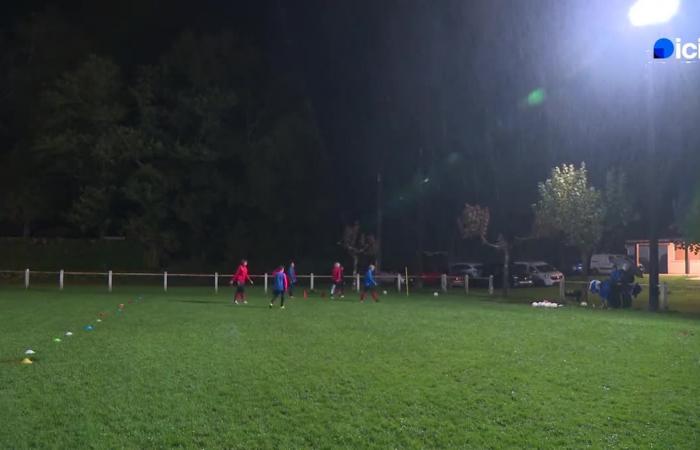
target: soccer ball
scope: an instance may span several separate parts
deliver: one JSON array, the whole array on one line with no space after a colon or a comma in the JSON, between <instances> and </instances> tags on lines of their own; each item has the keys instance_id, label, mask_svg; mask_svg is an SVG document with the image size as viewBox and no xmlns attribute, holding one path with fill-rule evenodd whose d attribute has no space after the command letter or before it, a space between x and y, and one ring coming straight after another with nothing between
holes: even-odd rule
<instances>
[{"instance_id":1,"label":"soccer ball","mask_svg":"<svg viewBox=\"0 0 700 450\"><path fill-rule=\"evenodd\" d=\"M587 306L587 302L584 301L580 303L580 306L585 307Z\"/></svg>"},{"instance_id":2,"label":"soccer ball","mask_svg":"<svg viewBox=\"0 0 700 450\"><path fill-rule=\"evenodd\" d=\"M383 292L384 295L387 295L388 293L385 289Z\"/></svg>"},{"instance_id":3,"label":"soccer ball","mask_svg":"<svg viewBox=\"0 0 700 450\"><path fill-rule=\"evenodd\" d=\"M438 292L434 292L433 296L434 295L436 297L439 295Z\"/></svg>"}]
</instances>

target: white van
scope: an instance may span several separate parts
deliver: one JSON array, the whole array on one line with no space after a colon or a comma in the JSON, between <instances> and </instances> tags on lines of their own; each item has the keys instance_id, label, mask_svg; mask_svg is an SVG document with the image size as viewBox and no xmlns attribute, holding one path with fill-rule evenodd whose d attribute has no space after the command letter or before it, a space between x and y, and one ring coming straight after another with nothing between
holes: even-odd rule
<instances>
[{"instance_id":1,"label":"white van","mask_svg":"<svg viewBox=\"0 0 700 450\"><path fill-rule=\"evenodd\" d=\"M622 268L623 264L627 263L631 266L633 265L632 261L627 256L620 254L595 254L591 257L589 269L591 274L610 274L615 267Z\"/></svg>"},{"instance_id":2,"label":"white van","mask_svg":"<svg viewBox=\"0 0 700 450\"><path fill-rule=\"evenodd\" d=\"M552 286L560 283L563 278L563 274L551 265L543 261L516 261L515 264L525 265L535 284L547 286Z\"/></svg>"}]
</instances>

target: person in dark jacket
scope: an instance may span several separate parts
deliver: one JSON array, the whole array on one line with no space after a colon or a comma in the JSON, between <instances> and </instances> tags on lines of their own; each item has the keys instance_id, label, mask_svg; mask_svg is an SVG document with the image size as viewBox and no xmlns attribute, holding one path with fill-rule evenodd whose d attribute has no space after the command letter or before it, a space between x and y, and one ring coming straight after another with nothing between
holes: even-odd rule
<instances>
[{"instance_id":1,"label":"person in dark jacket","mask_svg":"<svg viewBox=\"0 0 700 450\"><path fill-rule=\"evenodd\" d=\"M610 292L608 300L608 305L612 308L618 308L622 306L622 285L624 273L622 269L615 266L609 277L610 287Z\"/></svg>"},{"instance_id":2,"label":"person in dark jacket","mask_svg":"<svg viewBox=\"0 0 700 450\"><path fill-rule=\"evenodd\" d=\"M285 309L284 303L285 301L285 294L288 289L288 279L284 269L284 266L280 266L273 274L273 297L270 303L269 308L273 307L275 302L278 297L281 299L281 309Z\"/></svg>"},{"instance_id":3,"label":"person in dark jacket","mask_svg":"<svg viewBox=\"0 0 700 450\"><path fill-rule=\"evenodd\" d=\"M289 267L287 271L288 283L288 295L290 299L294 298L293 291L295 286L297 282L297 278L295 265L294 261L291 261Z\"/></svg>"},{"instance_id":4,"label":"person in dark jacket","mask_svg":"<svg viewBox=\"0 0 700 450\"><path fill-rule=\"evenodd\" d=\"M635 286L635 271L629 263L624 263L622 267L623 271L620 282L621 288L621 306L624 308L630 308L632 304L633 297L637 297L634 293Z\"/></svg>"}]
</instances>

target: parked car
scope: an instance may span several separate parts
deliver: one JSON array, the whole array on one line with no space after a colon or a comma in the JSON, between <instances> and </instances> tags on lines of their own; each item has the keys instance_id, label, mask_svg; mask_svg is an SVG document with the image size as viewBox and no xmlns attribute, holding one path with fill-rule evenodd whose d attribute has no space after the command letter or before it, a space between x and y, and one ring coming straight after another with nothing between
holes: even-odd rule
<instances>
[{"instance_id":1,"label":"parked car","mask_svg":"<svg viewBox=\"0 0 700 450\"><path fill-rule=\"evenodd\" d=\"M595 274L610 274L616 266L620 268L625 264L633 266L633 263L627 256L619 254L595 254L591 256L590 265L590 273Z\"/></svg>"},{"instance_id":2,"label":"parked car","mask_svg":"<svg viewBox=\"0 0 700 450\"><path fill-rule=\"evenodd\" d=\"M560 283L563 278L563 274L553 266L543 261L517 261L516 264L521 264L525 266L531 275L535 284L547 286L552 286Z\"/></svg>"},{"instance_id":3,"label":"parked car","mask_svg":"<svg viewBox=\"0 0 700 450\"><path fill-rule=\"evenodd\" d=\"M526 265L518 263L509 265L509 274L510 282L509 287L515 288L520 287L529 287L534 285L534 280ZM485 277L493 276L495 287L502 287L503 279L503 264L499 263L492 263L483 266L482 275Z\"/></svg>"},{"instance_id":4,"label":"parked car","mask_svg":"<svg viewBox=\"0 0 700 450\"><path fill-rule=\"evenodd\" d=\"M437 272L424 271L418 275L420 281L423 286L436 286L440 285L442 278L443 273Z\"/></svg>"},{"instance_id":5,"label":"parked car","mask_svg":"<svg viewBox=\"0 0 700 450\"><path fill-rule=\"evenodd\" d=\"M448 253L444 251L424 251L421 256L422 262L422 270L417 275L416 282L423 286L437 286L441 285L442 275L448 273Z\"/></svg>"},{"instance_id":6,"label":"parked car","mask_svg":"<svg viewBox=\"0 0 700 450\"><path fill-rule=\"evenodd\" d=\"M464 278L466 274L471 278L475 279L481 277L482 275L483 264L472 262L464 262L460 263L456 263L451 265L449 269L449 275L450 285L453 287L464 287Z\"/></svg>"}]
</instances>

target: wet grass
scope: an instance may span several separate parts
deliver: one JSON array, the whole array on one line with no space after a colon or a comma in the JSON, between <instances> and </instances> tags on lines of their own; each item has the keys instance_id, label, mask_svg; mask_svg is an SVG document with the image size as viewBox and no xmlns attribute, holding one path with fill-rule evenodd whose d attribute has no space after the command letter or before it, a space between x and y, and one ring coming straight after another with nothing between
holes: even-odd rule
<instances>
[{"instance_id":1,"label":"wet grass","mask_svg":"<svg viewBox=\"0 0 700 450\"><path fill-rule=\"evenodd\" d=\"M205 288L177 288L165 294L154 288L125 287L107 295L102 288L20 289L0 287L0 382L0 448L584 448L698 448L700 441L700 321L677 314L651 314L638 311L604 311L572 307L546 311L483 296L441 295L384 296L379 304L359 304L355 298L332 302L318 298L292 300L285 311L267 308L267 297L254 292L247 306L230 306L228 290L217 295ZM17 364L28 347L36 351L37 363L27 366ZM95 331L83 331L85 324L95 325ZM95 322L100 312L106 313L102 323ZM125 303L124 313L117 312L119 303ZM70 329L72 337L61 336Z\"/></svg>"}]
</instances>

